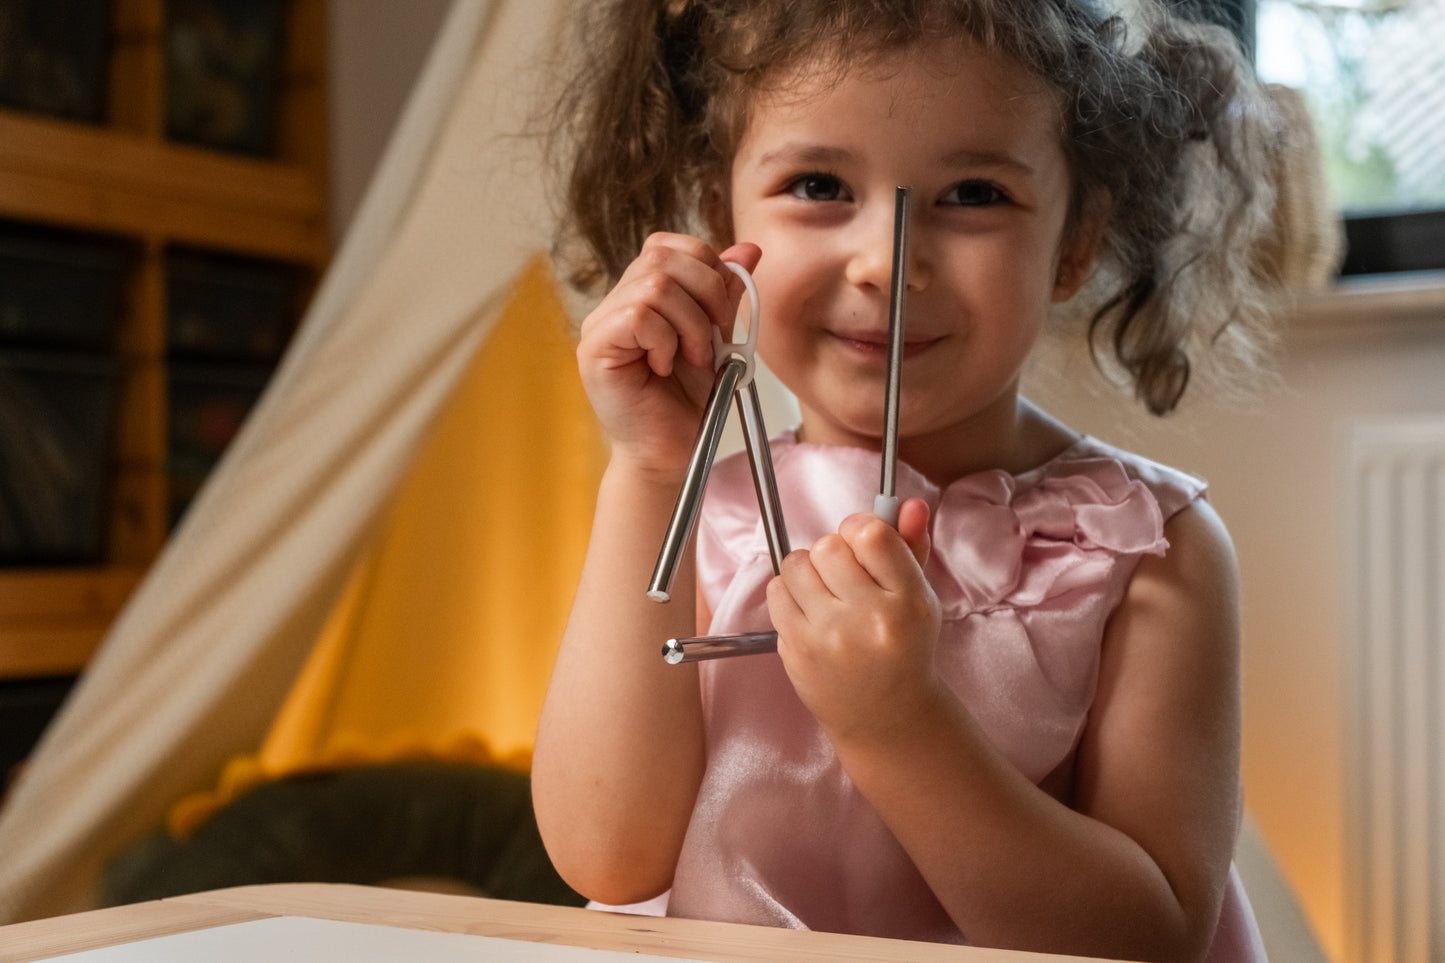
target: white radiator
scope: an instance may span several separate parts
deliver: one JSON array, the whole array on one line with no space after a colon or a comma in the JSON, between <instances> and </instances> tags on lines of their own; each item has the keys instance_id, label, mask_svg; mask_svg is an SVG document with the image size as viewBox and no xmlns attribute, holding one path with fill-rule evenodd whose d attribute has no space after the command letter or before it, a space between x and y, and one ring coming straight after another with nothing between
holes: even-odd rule
<instances>
[{"instance_id":1,"label":"white radiator","mask_svg":"<svg viewBox=\"0 0 1445 963\"><path fill-rule=\"evenodd\" d=\"M1348 449L1350 486L1347 545L1346 594L1352 619L1347 688L1353 703L1348 719L1350 800L1346 865L1351 959L1364 963L1445 963L1445 418L1357 424Z\"/></svg>"}]
</instances>

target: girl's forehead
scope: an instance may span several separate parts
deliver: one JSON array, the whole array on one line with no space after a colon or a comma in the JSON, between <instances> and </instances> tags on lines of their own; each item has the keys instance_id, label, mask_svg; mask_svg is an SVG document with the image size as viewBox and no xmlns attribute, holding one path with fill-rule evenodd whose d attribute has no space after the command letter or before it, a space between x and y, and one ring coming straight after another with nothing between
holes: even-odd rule
<instances>
[{"instance_id":1,"label":"girl's forehead","mask_svg":"<svg viewBox=\"0 0 1445 963\"><path fill-rule=\"evenodd\" d=\"M1060 92L1007 54L969 40L928 40L896 48L879 50L849 62L825 53L803 58L769 77L747 98L744 136L761 121L800 118L819 112L858 111L918 112L923 122L928 112L961 111L990 116L999 121L1014 119L1036 121L1045 113L1050 130L1058 130Z\"/></svg>"}]
</instances>

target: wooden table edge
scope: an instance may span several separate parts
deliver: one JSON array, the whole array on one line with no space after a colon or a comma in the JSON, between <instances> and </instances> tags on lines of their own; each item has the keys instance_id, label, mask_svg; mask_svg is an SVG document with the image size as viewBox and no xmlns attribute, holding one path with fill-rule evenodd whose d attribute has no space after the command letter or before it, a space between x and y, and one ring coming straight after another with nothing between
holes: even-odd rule
<instances>
[{"instance_id":1,"label":"wooden table edge","mask_svg":"<svg viewBox=\"0 0 1445 963\"><path fill-rule=\"evenodd\" d=\"M782 959L804 963L849 963L853 961L905 961L909 963L1067 963L1078 958L707 921L649 917L549 905L346 884L282 883L230 888L0 927L0 963L27 963L69 953L252 920L294 916L509 939L722 963L769 963Z\"/></svg>"}]
</instances>

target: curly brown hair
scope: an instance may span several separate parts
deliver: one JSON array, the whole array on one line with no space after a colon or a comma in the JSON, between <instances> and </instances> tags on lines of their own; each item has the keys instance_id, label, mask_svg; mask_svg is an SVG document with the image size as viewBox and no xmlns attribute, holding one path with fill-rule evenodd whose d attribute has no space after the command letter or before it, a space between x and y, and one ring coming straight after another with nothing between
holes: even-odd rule
<instances>
[{"instance_id":1,"label":"curly brown hair","mask_svg":"<svg viewBox=\"0 0 1445 963\"><path fill-rule=\"evenodd\" d=\"M1087 0L598 0L580 20L586 53L559 107L558 132L568 160L558 254L584 291L615 282L651 233L661 230L703 233L722 243L731 240L725 204L731 159L745 129L749 99L800 66L846 72L919 42L961 37L1011 57L1057 91L1062 115L1061 141L1073 175L1070 225L1092 210L1103 219L1095 270L1081 297L1089 320L1087 337L1097 363L1117 362L1148 409L1159 415L1175 408L1191 378L1192 357L1209 347L1249 364L1264 341L1269 278L1257 255L1269 227L1273 196L1268 176L1276 135L1271 109L1233 37L1223 29L1180 17L1147 0L1128 22Z\"/></svg>"}]
</instances>

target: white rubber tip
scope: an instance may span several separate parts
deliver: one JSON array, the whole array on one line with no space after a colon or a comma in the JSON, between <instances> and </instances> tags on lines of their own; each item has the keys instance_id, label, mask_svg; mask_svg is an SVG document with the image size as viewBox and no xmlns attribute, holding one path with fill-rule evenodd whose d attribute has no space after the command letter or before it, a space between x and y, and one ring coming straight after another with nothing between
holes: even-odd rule
<instances>
[{"instance_id":1,"label":"white rubber tip","mask_svg":"<svg viewBox=\"0 0 1445 963\"><path fill-rule=\"evenodd\" d=\"M649 599L656 602L665 603L670 601L670 596L668 592L661 590L649 590L646 594Z\"/></svg>"},{"instance_id":2,"label":"white rubber tip","mask_svg":"<svg viewBox=\"0 0 1445 963\"><path fill-rule=\"evenodd\" d=\"M894 528L898 527L901 502L897 497L879 494L875 496L873 511L875 515L881 518Z\"/></svg>"}]
</instances>

